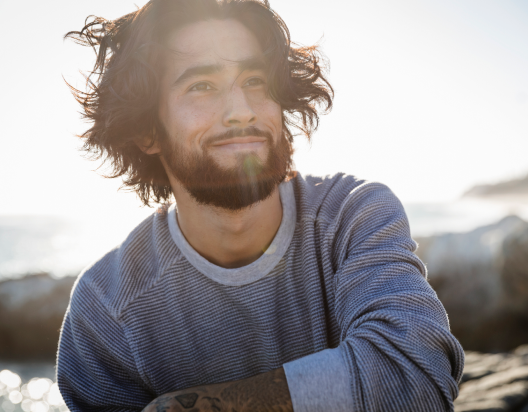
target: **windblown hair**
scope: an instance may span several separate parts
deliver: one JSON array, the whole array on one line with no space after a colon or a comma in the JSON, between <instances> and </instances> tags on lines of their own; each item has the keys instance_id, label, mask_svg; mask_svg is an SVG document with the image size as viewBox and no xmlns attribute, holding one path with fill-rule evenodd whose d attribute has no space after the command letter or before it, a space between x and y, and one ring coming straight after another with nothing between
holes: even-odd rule
<instances>
[{"instance_id":1,"label":"windblown hair","mask_svg":"<svg viewBox=\"0 0 528 412\"><path fill-rule=\"evenodd\" d=\"M80 136L84 141L83 148L92 159L102 159L111 166L111 173L104 176L111 178L123 176L123 186L135 191L145 205L169 200L172 192L169 180L158 156L146 155L135 143L148 138L152 141L163 135L158 115L158 104L164 57L167 51L163 44L169 33L188 24L209 19L234 19L240 22L256 36L264 52L268 68L270 96L282 106L283 132L291 145L293 141L292 127L309 139L318 126L318 110L328 111L332 108L333 90L325 76L326 62L316 46L296 47L291 42L289 32L283 20L271 9L267 0L151 0L142 8L112 21L93 16L88 17L82 30L69 32L64 36L82 45L92 47L97 57L93 70L86 76L87 90L82 92L68 84L76 99L82 106L82 115L93 125Z\"/></svg>"}]
</instances>

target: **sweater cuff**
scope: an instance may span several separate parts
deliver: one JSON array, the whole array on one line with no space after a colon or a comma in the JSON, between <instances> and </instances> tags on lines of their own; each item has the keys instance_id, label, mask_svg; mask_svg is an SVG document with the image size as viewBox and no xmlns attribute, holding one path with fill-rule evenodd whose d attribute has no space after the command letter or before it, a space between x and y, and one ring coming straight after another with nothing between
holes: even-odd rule
<instances>
[{"instance_id":1,"label":"sweater cuff","mask_svg":"<svg viewBox=\"0 0 528 412\"><path fill-rule=\"evenodd\" d=\"M349 412L354 410L351 388L351 378L340 348L327 349L296 360L283 365L291 397L294 412L326 412L330 411L341 412Z\"/></svg>"}]
</instances>

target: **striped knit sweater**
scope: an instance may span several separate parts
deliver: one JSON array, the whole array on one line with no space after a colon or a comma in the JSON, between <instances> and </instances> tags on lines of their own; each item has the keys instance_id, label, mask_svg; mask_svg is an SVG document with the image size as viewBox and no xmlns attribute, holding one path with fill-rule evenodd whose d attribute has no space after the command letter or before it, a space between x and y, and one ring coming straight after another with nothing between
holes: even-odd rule
<instances>
[{"instance_id":1,"label":"striped knit sweater","mask_svg":"<svg viewBox=\"0 0 528 412\"><path fill-rule=\"evenodd\" d=\"M162 208L136 227L124 242L88 268L78 277L63 325L59 347L57 375L61 393L71 411L140 411L154 398L165 393L194 386L242 379L284 366L295 412L334 411L451 411L464 364L463 350L450 332L445 310L426 280L426 269L414 253L417 244L411 239L407 218L400 202L386 186L339 174L324 178L298 176L280 186L283 217L279 231L265 254L250 265L236 269L224 269L211 264L193 250L179 231L175 206Z\"/></svg>"}]
</instances>

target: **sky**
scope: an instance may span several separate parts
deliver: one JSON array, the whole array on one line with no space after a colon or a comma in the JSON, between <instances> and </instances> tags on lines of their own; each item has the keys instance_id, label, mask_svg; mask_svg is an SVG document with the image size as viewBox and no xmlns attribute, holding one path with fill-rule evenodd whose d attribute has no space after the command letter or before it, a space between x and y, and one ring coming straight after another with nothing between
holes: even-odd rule
<instances>
[{"instance_id":1,"label":"sky","mask_svg":"<svg viewBox=\"0 0 528 412\"><path fill-rule=\"evenodd\" d=\"M321 124L310 145L299 137L294 158L297 169L304 174L326 175L342 172L385 183L406 203L451 201L475 184L490 183L525 175L528 171L528 3L522 0L398 0L325 0L271 0L271 5L287 23L294 41L304 45L318 43L330 62L329 78L335 89L334 111L321 117ZM91 69L94 57L92 51L61 39L67 31L80 29L89 14L112 19L141 7L146 1L112 0L92 0L88 2L61 0L19 2L0 0L2 59L0 67L0 185L0 215L54 215L98 218L99 222L140 218L152 211L142 207L133 193L118 191L120 180L102 179L95 170L98 164L84 159L79 151L80 141L76 136L89 127L79 116L79 110L63 79L82 87L80 71Z\"/></svg>"}]
</instances>

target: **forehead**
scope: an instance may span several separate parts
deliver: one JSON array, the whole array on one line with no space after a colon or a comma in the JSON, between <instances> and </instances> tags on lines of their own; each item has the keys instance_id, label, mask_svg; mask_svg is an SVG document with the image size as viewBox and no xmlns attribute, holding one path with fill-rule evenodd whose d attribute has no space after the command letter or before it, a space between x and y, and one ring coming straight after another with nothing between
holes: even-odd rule
<instances>
[{"instance_id":1,"label":"forehead","mask_svg":"<svg viewBox=\"0 0 528 412\"><path fill-rule=\"evenodd\" d=\"M194 23L172 32L167 37L166 46L174 52L174 59L170 59L170 65L177 69L183 70L187 67L199 64L219 64L223 66L232 63L262 56L262 51L259 43L255 35L242 24L235 20L228 19L226 20L207 20Z\"/></svg>"}]
</instances>

